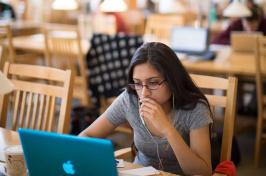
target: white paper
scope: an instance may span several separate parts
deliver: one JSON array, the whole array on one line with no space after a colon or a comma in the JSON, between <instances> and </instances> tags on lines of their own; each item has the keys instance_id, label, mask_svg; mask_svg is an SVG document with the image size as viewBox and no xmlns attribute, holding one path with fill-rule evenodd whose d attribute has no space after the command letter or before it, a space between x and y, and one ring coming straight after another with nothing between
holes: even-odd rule
<instances>
[{"instance_id":1,"label":"white paper","mask_svg":"<svg viewBox=\"0 0 266 176\"><path fill-rule=\"evenodd\" d=\"M134 175L140 176L147 175L153 175L160 174L160 172L156 170L156 169L151 166L147 167L146 167L135 169L127 170L123 171L119 171L120 173L124 173Z\"/></svg>"},{"instance_id":2,"label":"white paper","mask_svg":"<svg viewBox=\"0 0 266 176\"><path fill-rule=\"evenodd\" d=\"M120 162L118 164L116 167L119 168L124 168L124 163L123 159L115 159Z\"/></svg>"}]
</instances>

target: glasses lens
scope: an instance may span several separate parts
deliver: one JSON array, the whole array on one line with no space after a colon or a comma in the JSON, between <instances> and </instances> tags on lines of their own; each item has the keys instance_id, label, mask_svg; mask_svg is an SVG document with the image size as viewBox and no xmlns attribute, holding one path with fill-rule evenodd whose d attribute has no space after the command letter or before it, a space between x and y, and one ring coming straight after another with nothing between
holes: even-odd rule
<instances>
[{"instance_id":1,"label":"glasses lens","mask_svg":"<svg viewBox=\"0 0 266 176\"><path fill-rule=\"evenodd\" d=\"M147 88L151 90L155 90L159 88L159 83L153 82L155 83L152 83L148 84Z\"/></svg>"},{"instance_id":2,"label":"glasses lens","mask_svg":"<svg viewBox=\"0 0 266 176\"><path fill-rule=\"evenodd\" d=\"M142 85L140 84L129 84L130 87L135 90L139 90L142 89Z\"/></svg>"},{"instance_id":3,"label":"glasses lens","mask_svg":"<svg viewBox=\"0 0 266 176\"><path fill-rule=\"evenodd\" d=\"M142 89L142 84L134 84L135 88L135 90L139 90Z\"/></svg>"}]
</instances>

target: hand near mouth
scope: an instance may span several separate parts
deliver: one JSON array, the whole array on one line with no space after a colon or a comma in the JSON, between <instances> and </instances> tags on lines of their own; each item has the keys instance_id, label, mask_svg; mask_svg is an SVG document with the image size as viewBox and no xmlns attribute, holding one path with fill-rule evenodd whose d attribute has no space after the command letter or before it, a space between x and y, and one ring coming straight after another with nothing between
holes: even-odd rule
<instances>
[{"instance_id":1,"label":"hand near mouth","mask_svg":"<svg viewBox=\"0 0 266 176\"><path fill-rule=\"evenodd\" d=\"M164 134L166 134L167 130L172 125L167 118L160 104L157 103L154 99L150 98L144 98L140 100L141 105L140 108L140 116L149 121L156 129Z\"/></svg>"}]
</instances>

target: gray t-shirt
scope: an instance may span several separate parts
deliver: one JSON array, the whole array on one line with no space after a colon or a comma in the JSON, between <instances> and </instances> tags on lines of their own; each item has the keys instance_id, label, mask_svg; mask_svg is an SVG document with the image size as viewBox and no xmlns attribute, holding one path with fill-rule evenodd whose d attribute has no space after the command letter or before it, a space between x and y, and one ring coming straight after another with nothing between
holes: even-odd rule
<instances>
[{"instance_id":1,"label":"gray t-shirt","mask_svg":"<svg viewBox=\"0 0 266 176\"><path fill-rule=\"evenodd\" d=\"M164 155L167 147L168 141L166 137L161 138L154 136L152 136L154 140L152 140L150 135L146 128L142 123L140 117L138 107L138 101L137 96L133 94L128 94L125 90L112 104L106 111L105 114L109 122L116 126L120 125L127 121L129 122L134 131L134 141L138 151L137 155L134 162L136 164L144 166L152 166L157 169L159 168L159 161L157 153L157 149L156 145L154 139L158 145L160 158ZM188 146L190 146L189 133L191 131L212 123L208 106L202 103L198 103L196 107L193 110L189 111L178 109L175 110L175 117L173 123L174 126L178 131ZM170 145L167 153L162 162L164 171L176 174L184 174Z\"/></svg>"}]
</instances>

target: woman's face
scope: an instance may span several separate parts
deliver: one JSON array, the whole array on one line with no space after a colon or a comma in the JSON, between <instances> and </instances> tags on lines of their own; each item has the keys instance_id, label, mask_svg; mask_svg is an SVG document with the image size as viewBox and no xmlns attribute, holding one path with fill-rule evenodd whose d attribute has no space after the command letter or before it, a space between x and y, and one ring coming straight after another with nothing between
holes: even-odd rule
<instances>
[{"instance_id":1,"label":"woman's face","mask_svg":"<svg viewBox=\"0 0 266 176\"><path fill-rule=\"evenodd\" d=\"M162 105L170 103L169 101L168 101L171 96L171 90L169 85L165 80L161 73L159 72L150 65L146 63L144 64L138 65L134 67L133 72L133 79L134 83L145 85L164 82L159 86L159 88L155 90L150 90L145 86L140 90L136 90L137 94L140 99L147 98L151 98L155 100L158 104Z\"/></svg>"}]
</instances>

